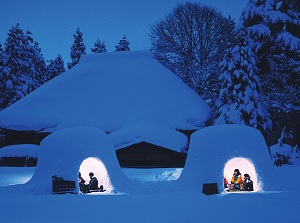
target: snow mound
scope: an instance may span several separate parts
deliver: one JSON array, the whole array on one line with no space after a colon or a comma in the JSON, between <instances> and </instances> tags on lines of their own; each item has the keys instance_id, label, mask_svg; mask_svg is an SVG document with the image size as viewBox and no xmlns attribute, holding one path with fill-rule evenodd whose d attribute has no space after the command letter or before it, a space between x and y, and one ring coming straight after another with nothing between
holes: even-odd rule
<instances>
[{"instance_id":1,"label":"snow mound","mask_svg":"<svg viewBox=\"0 0 300 223\"><path fill-rule=\"evenodd\" d=\"M30 157L37 158L38 156L39 145L29 144L20 144L18 145L13 145L4 147L0 149L0 159L4 157Z\"/></svg>"},{"instance_id":2,"label":"snow mound","mask_svg":"<svg viewBox=\"0 0 300 223\"><path fill-rule=\"evenodd\" d=\"M162 173L157 175L155 178L156 179L159 181L170 181L177 180L180 176L182 172L182 168L177 168L174 170L167 170Z\"/></svg>"},{"instance_id":3,"label":"snow mound","mask_svg":"<svg viewBox=\"0 0 300 223\"><path fill-rule=\"evenodd\" d=\"M147 142L156 145L171 149L180 152L185 151L186 146L187 148L188 139L185 135L173 129L169 128L162 129L156 126L151 126L151 124L140 125L132 125L111 133L107 136L114 142L115 149L119 149L135 144L142 142Z\"/></svg>"},{"instance_id":4,"label":"snow mound","mask_svg":"<svg viewBox=\"0 0 300 223\"><path fill-rule=\"evenodd\" d=\"M4 128L16 130L28 130L52 132L59 129L81 126L89 126L98 128L109 133L125 128L132 129L138 126L142 127L146 133L151 131L150 138L144 140L154 141L155 145L165 144L174 149L179 150L187 142L186 138L181 137L180 146L174 146L163 136L159 139L152 139L151 135L167 132L170 136L170 131L199 129L212 122L213 116L211 109L198 95L189 88L175 75L164 67L153 58L153 54L147 51L138 51L136 52L117 52L85 55L81 59L80 63L73 68L53 79L8 108L0 112L0 128ZM116 134L114 143L119 149L123 143L131 144L145 139L138 140L139 137L136 132L131 131L132 134L128 140L128 130L126 135Z\"/></svg>"},{"instance_id":5,"label":"snow mound","mask_svg":"<svg viewBox=\"0 0 300 223\"><path fill-rule=\"evenodd\" d=\"M281 144L276 144L272 146L271 145L270 149L272 156L272 157L276 155L276 153L282 154L286 156L291 156L293 152L293 148L289 145L288 144L284 144L280 145Z\"/></svg>"},{"instance_id":6,"label":"snow mound","mask_svg":"<svg viewBox=\"0 0 300 223\"><path fill-rule=\"evenodd\" d=\"M271 154L273 159L275 160L279 159L283 161L283 157L289 158L288 159L288 163L291 164L296 165L300 165L300 148L297 146L293 147L287 144L282 144L278 143L270 147Z\"/></svg>"}]
</instances>

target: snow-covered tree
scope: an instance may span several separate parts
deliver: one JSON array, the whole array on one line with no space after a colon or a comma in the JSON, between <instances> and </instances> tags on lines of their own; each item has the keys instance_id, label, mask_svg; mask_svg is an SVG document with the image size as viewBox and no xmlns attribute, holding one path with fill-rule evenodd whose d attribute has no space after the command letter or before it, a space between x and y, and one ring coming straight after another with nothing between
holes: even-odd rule
<instances>
[{"instance_id":1,"label":"snow-covered tree","mask_svg":"<svg viewBox=\"0 0 300 223\"><path fill-rule=\"evenodd\" d=\"M72 62L71 62L67 64L68 68L69 69L70 69L75 66L75 65L79 63L81 56L86 54L85 49L86 51L86 47L84 43L83 42L83 34L80 30L78 27L75 34L73 34L74 40L72 47L71 45L71 50L70 54L71 56Z\"/></svg>"},{"instance_id":2,"label":"snow-covered tree","mask_svg":"<svg viewBox=\"0 0 300 223\"><path fill-rule=\"evenodd\" d=\"M125 34L123 37L115 47L116 48L115 51L130 51L129 44L130 46L129 40L128 42L127 38Z\"/></svg>"},{"instance_id":3,"label":"snow-covered tree","mask_svg":"<svg viewBox=\"0 0 300 223\"><path fill-rule=\"evenodd\" d=\"M261 82L264 95L264 101L268 108L273 124L272 138L270 144L276 143L284 127L287 126L286 132L293 134L295 131L293 119L294 113L290 108L300 104L300 13L300 9L299 0L249 0L247 5L242 13L241 18L242 25L248 28L255 45L258 61L257 65L260 70L259 75Z\"/></svg>"},{"instance_id":4,"label":"snow-covered tree","mask_svg":"<svg viewBox=\"0 0 300 223\"><path fill-rule=\"evenodd\" d=\"M59 56L55 59L54 60L50 60L49 64L47 66L47 77L46 81L48 81L54 78L62 73L66 71L66 70L64 66L64 62L62 57L60 56L62 55L57 55Z\"/></svg>"},{"instance_id":5,"label":"snow-covered tree","mask_svg":"<svg viewBox=\"0 0 300 223\"><path fill-rule=\"evenodd\" d=\"M37 88L46 82L46 63L44 58L41 52L41 48L39 47L39 43L35 41L33 44L33 47L30 47L27 55L31 58L32 64L34 68L34 70L32 70L33 74L33 76L32 78L35 84L34 83L34 88L33 90ZM31 35L31 32L27 31L27 35Z\"/></svg>"},{"instance_id":6,"label":"snow-covered tree","mask_svg":"<svg viewBox=\"0 0 300 223\"><path fill-rule=\"evenodd\" d=\"M229 17L227 20L222 13L214 8L196 3L187 2L178 5L162 20L151 26L151 31L150 36L152 45L151 49L154 53L157 59L166 67L172 71L184 81L189 86L194 90L213 106L219 90L220 83L218 79L220 74L219 65L223 58L225 50L228 48L228 43L235 38L232 34L234 27L234 21Z\"/></svg>"},{"instance_id":7,"label":"snow-covered tree","mask_svg":"<svg viewBox=\"0 0 300 223\"><path fill-rule=\"evenodd\" d=\"M7 62L7 57L3 49L2 44L0 44L0 90L4 90L5 83L4 81L6 76L5 71L5 66ZM0 95L0 110L2 110L1 104L2 105L4 98L4 96L3 91Z\"/></svg>"},{"instance_id":8,"label":"snow-covered tree","mask_svg":"<svg viewBox=\"0 0 300 223\"><path fill-rule=\"evenodd\" d=\"M2 44L0 42L0 66L2 67L6 62L6 56L4 52Z\"/></svg>"},{"instance_id":9,"label":"snow-covered tree","mask_svg":"<svg viewBox=\"0 0 300 223\"><path fill-rule=\"evenodd\" d=\"M254 127L264 131L271 129L271 123L265 110L260 101L260 84L258 76L258 70L256 66L256 60L252 44L247 34L247 30L243 27L237 31L238 43L232 50L228 52L225 59L220 64L222 71L220 78L223 82L222 83L218 101L217 104L219 116L216 121L217 124L232 123L242 124Z\"/></svg>"},{"instance_id":10,"label":"snow-covered tree","mask_svg":"<svg viewBox=\"0 0 300 223\"><path fill-rule=\"evenodd\" d=\"M2 109L12 104L26 95L41 85L44 81L45 63L44 59L40 53L37 43L35 44L31 36L31 32L27 31L26 34L20 27L18 23L17 25L11 28L8 33L8 37L5 42L5 47L4 52L6 56L6 62L3 67L5 71L2 80L3 83L1 87L2 98L0 106Z\"/></svg>"},{"instance_id":11,"label":"snow-covered tree","mask_svg":"<svg viewBox=\"0 0 300 223\"><path fill-rule=\"evenodd\" d=\"M249 0L249 3L242 13L241 20L243 25L249 29L253 40L256 45L256 49L258 54L259 64L258 64L262 74L270 73L274 76L278 76L285 75L286 70L277 67L271 66L281 61L290 60L297 60L289 66L289 71L293 73L299 73L299 63L300 57L299 53L300 45L300 17L299 0Z\"/></svg>"},{"instance_id":12,"label":"snow-covered tree","mask_svg":"<svg viewBox=\"0 0 300 223\"><path fill-rule=\"evenodd\" d=\"M4 71L3 71L5 64L6 66L7 60L7 56L4 51L3 48L2 44L0 42L0 80L2 77L2 75Z\"/></svg>"},{"instance_id":13,"label":"snow-covered tree","mask_svg":"<svg viewBox=\"0 0 300 223\"><path fill-rule=\"evenodd\" d=\"M100 41L98 38L97 41L95 43L93 48L91 48L91 51L96 53L100 53L107 52L106 46L104 42L100 42Z\"/></svg>"}]
</instances>

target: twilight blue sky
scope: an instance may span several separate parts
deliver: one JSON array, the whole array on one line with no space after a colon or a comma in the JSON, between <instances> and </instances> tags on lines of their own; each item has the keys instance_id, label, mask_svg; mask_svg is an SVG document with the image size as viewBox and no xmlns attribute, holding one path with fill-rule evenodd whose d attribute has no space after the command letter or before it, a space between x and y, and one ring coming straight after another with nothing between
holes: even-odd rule
<instances>
[{"instance_id":1,"label":"twilight blue sky","mask_svg":"<svg viewBox=\"0 0 300 223\"><path fill-rule=\"evenodd\" d=\"M3 45L7 36L7 31L18 22L23 30L32 30L32 36L40 45L44 57L48 60L53 59L59 54L61 54L66 64L70 61L70 48L73 42L73 36L78 26L83 33L84 42L87 47L87 53L89 53L95 42L98 38L106 43L108 51L114 51L114 47L125 33L129 41L131 50L149 49L150 45L150 40L148 36L150 26L160 20L174 8L177 3L185 2L185 0L129 0L125 1L119 0L0 0L0 43ZM230 14L237 22L243 8L246 4L247 0L195 0L192 2L198 2L215 7L222 12L226 17Z\"/></svg>"}]
</instances>

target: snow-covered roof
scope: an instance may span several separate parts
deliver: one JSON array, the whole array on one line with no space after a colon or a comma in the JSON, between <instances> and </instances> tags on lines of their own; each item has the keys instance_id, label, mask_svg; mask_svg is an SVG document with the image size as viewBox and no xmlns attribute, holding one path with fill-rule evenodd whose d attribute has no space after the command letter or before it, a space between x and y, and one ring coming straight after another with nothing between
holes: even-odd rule
<instances>
[{"instance_id":1,"label":"snow-covered roof","mask_svg":"<svg viewBox=\"0 0 300 223\"><path fill-rule=\"evenodd\" d=\"M211 109L196 93L189 88L175 75L153 58L153 54L147 51L139 51L135 52L117 52L85 55L81 59L80 63L73 68L53 79L8 108L0 112L0 128L19 130L27 130L52 132L59 129L78 126L89 126L98 128L110 133L116 149L145 140L156 145L163 145L175 150L181 150L183 146L187 144L187 140L183 134L179 143L173 146L169 137L178 135L177 129L188 130L198 129L206 125L213 117ZM148 137L135 129L143 129ZM124 134L117 132L121 130Z\"/></svg>"}]
</instances>

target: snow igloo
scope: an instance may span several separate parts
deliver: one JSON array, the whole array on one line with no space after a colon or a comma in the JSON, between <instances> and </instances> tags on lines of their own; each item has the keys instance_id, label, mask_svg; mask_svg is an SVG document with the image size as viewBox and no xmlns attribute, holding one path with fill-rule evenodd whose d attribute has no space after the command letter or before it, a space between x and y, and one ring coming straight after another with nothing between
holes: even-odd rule
<instances>
[{"instance_id":1,"label":"snow igloo","mask_svg":"<svg viewBox=\"0 0 300 223\"><path fill-rule=\"evenodd\" d=\"M217 184L218 193L225 191L224 188L224 176L230 182L234 169L239 169L242 175L248 173L253 181L254 185L254 191L259 192L259 191L274 190L277 188L276 183L276 178L274 175L274 166L270 157L266 143L262 135L259 130L243 125L229 124L231 125L217 125L201 129L192 134L186 164L178 181L185 189L201 191L204 184Z\"/></svg>"},{"instance_id":2,"label":"snow igloo","mask_svg":"<svg viewBox=\"0 0 300 223\"><path fill-rule=\"evenodd\" d=\"M32 178L26 185L26 187L38 194L52 194L52 176L62 177L64 180L68 180L78 182L78 176L79 170L87 182L89 181L88 174L89 172L93 172L98 179L99 185L103 185L105 190L108 192L115 193L126 191L128 190L124 189L130 185L129 181L122 171L117 160L114 148L106 133L99 129L90 127L77 127L73 128L68 128L56 131L44 139L41 143L38 163L34 174ZM78 183L75 183L75 193L79 193L79 187Z\"/></svg>"}]
</instances>

